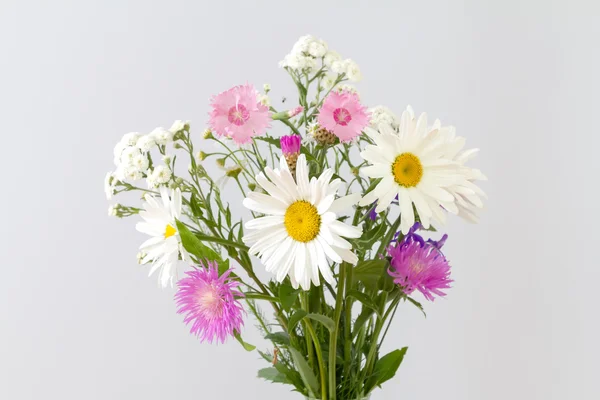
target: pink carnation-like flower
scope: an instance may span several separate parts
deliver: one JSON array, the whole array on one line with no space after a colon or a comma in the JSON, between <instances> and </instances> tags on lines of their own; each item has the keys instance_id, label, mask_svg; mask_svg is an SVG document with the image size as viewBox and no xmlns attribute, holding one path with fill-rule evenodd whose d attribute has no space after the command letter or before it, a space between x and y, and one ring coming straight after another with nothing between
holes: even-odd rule
<instances>
[{"instance_id":1,"label":"pink carnation-like flower","mask_svg":"<svg viewBox=\"0 0 600 400\"><path fill-rule=\"evenodd\" d=\"M187 272L185 277L178 282L178 290L175 297L178 308L177 313L185 315L184 323L191 324L191 333L197 336L202 341L208 341L212 343L215 338L223 344L228 336L233 336L235 332L239 332L243 324L243 308L237 299L245 295L236 289L240 283L230 279L231 269L219 276L218 267L216 262L207 261L206 263Z\"/></svg>"},{"instance_id":2,"label":"pink carnation-like flower","mask_svg":"<svg viewBox=\"0 0 600 400\"><path fill-rule=\"evenodd\" d=\"M319 112L318 118L318 122L320 126L333 133L339 138L341 142L347 142L359 136L364 128L369 125L370 116L365 106L361 104L357 95L346 91L340 93L333 91L326 98Z\"/></svg>"},{"instance_id":3,"label":"pink carnation-like flower","mask_svg":"<svg viewBox=\"0 0 600 400\"><path fill-rule=\"evenodd\" d=\"M258 94L253 85L247 84L234 87L211 98L212 111L209 113L210 117L209 124L212 130L220 136L224 136L232 138L238 144L243 144L249 142L252 137L264 134L270 126L271 116L268 107L258 101L257 94Z\"/></svg>"},{"instance_id":4,"label":"pink carnation-like flower","mask_svg":"<svg viewBox=\"0 0 600 400\"><path fill-rule=\"evenodd\" d=\"M441 289L450 288L450 265L440 250L442 244L446 237L438 242L429 241L425 242L421 236L410 232L400 244L388 247L388 252L391 257L391 268L388 272L390 276L394 278L394 283L398 284L406 294L411 294L415 289L422 293L427 300L434 301L434 295L445 296Z\"/></svg>"}]
</instances>

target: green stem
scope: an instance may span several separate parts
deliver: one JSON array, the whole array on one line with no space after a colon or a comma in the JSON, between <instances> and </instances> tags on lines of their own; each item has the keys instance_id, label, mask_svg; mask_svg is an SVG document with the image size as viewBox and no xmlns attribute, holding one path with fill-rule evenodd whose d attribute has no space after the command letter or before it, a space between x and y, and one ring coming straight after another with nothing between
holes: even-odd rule
<instances>
[{"instance_id":1,"label":"green stem","mask_svg":"<svg viewBox=\"0 0 600 400\"><path fill-rule=\"evenodd\" d=\"M329 354L329 391L331 400L336 400L336 375L337 341L337 334L343 306L344 289L346 272L346 264L342 263L340 266L337 293L334 314L334 330L330 333Z\"/></svg>"},{"instance_id":2,"label":"green stem","mask_svg":"<svg viewBox=\"0 0 600 400\"><path fill-rule=\"evenodd\" d=\"M352 345L351 334L352 306L352 298L347 296L348 292L352 289L353 285L353 270L352 266L348 265L346 273L346 303L345 307L344 330L344 370L343 377L345 378L348 376L351 362L351 349Z\"/></svg>"}]
</instances>

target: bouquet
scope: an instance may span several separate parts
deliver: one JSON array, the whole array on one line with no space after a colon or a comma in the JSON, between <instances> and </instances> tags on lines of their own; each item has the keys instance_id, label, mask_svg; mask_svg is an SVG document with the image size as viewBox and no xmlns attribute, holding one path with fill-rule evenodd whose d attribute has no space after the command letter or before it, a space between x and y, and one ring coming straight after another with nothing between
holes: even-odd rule
<instances>
[{"instance_id":1,"label":"bouquet","mask_svg":"<svg viewBox=\"0 0 600 400\"><path fill-rule=\"evenodd\" d=\"M441 251L448 235L439 236L436 231L451 213L475 223L485 195L475 182L486 178L479 170L465 165L479 150L465 148L465 138L456 135L455 129L436 120L431 124L425 113L418 116L408 106L398 119L386 106L366 107L355 88L346 83L362 79L357 63L329 49L325 41L304 35L280 64L298 91L290 108L275 107L269 98L270 86L265 84L261 94L250 84L235 86L211 98L208 126L200 136L192 133L190 122L176 121L170 129L158 128L148 134L127 133L114 149L115 170L106 176L105 189L108 199L124 192L140 192L142 204L110 206L109 214L119 217L137 216L137 230L150 237L141 245L138 259L163 287L176 286L176 308L199 341L221 343L234 338L248 351L256 351L267 363L257 374L268 381L289 385L304 396L326 400L364 398L394 376L407 350L406 346L383 355L379 352L399 304L407 302L424 311L420 301L443 296L451 284L449 261ZM257 326L272 346L261 352L242 338L245 322L252 313ZM228 199L221 196L225 184L233 185L241 197ZM216 178L204 168L209 161L216 162L220 172ZM271 275L269 280L260 279L256 271L264 269ZM284 135L273 136L278 126ZM180 173L182 161L188 170Z\"/></svg>"}]
</instances>

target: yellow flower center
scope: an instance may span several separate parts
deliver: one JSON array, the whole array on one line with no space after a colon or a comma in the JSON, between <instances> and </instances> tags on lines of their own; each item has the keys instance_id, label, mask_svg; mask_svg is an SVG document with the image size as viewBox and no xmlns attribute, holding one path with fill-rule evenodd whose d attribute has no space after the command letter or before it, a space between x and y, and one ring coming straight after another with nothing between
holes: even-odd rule
<instances>
[{"instance_id":1,"label":"yellow flower center","mask_svg":"<svg viewBox=\"0 0 600 400\"><path fill-rule=\"evenodd\" d=\"M306 243L311 241L316 238L320 231L321 222L321 218L315 206L308 202L303 200L299 200L290 205L286 211L284 219L284 225L290 237L297 241Z\"/></svg>"},{"instance_id":2,"label":"yellow flower center","mask_svg":"<svg viewBox=\"0 0 600 400\"><path fill-rule=\"evenodd\" d=\"M169 224L168 224L165 229L164 238L166 239L172 236L177 233L177 231L174 227Z\"/></svg>"},{"instance_id":3,"label":"yellow flower center","mask_svg":"<svg viewBox=\"0 0 600 400\"><path fill-rule=\"evenodd\" d=\"M404 187L414 187L419 183L423 175L423 167L418 157L411 153L403 153L397 156L392 166L392 172L397 183Z\"/></svg>"}]
</instances>

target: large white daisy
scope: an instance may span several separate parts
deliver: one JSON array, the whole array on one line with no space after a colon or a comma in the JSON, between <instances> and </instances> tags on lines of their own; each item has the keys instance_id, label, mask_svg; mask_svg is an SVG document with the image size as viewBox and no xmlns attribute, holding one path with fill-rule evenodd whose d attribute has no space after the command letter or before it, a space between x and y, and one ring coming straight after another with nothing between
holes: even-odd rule
<instances>
[{"instance_id":1,"label":"large white daisy","mask_svg":"<svg viewBox=\"0 0 600 400\"><path fill-rule=\"evenodd\" d=\"M142 264L152 262L149 276L159 269L159 281L162 287L173 286L174 281L177 277L177 263L180 257L186 260L187 254L183 248L177 229L175 220L180 218L182 202L181 191L177 189L169 191L165 186L160 188L160 199L150 195L146 195L140 215L145 221L136 224L137 231L153 236L140 246L140 250L145 254L141 261Z\"/></svg>"},{"instance_id":2,"label":"large white daisy","mask_svg":"<svg viewBox=\"0 0 600 400\"><path fill-rule=\"evenodd\" d=\"M459 163L446 156L449 146L438 133L436 129L428 129L426 113L421 114L417 121L410 106L402 114L398 130L387 124L380 124L377 130L366 127L366 132L376 145L367 145L360 155L371 164L362 170L370 178L381 178L379 184L362 198L359 204L365 206L377 201L376 212L380 212L387 208L397 195L401 214L400 228L403 233L407 233L415 221L414 206L424 227L428 228L432 219L444 224L446 216L444 210L457 215L458 210L453 193L449 188L466 185L466 177L459 172Z\"/></svg>"},{"instance_id":3,"label":"large white daisy","mask_svg":"<svg viewBox=\"0 0 600 400\"><path fill-rule=\"evenodd\" d=\"M469 149L463 150L466 142L465 138L456 135L456 129L452 126L442 127L440 121L436 120L432 126L431 131L437 134L443 142L443 147L445 151L443 155L446 159L450 159L459 164L458 173L463 175L465 179L447 188L454 197L458 210L459 216L470 222L475 223L479 220L478 213L484 207L482 198L487 198L486 194L473 182L479 180L484 181L488 178L478 169L467 166L466 162L475 157L480 149Z\"/></svg>"},{"instance_id":4,"label":"large white daisy","mask_svg":"<svg viewBox=\"0 0 600 400\"><path fill-rule=\"evenodd\" d=\"M331 181L333 173L331 169L325 169L318 179L313 176L309 181L306 157L301 154L298 158L296 166L296 181L289 170L285 158L280 158L280 169L265 168L266 176L262 173L257 176L257 183L268 193L250 192L243 202L244 206L253 211L266 215L247 222L244 227L251 232L244 236L244 242L251 245L250 253L259 256L268 271L274 273L278 282L282 282L288 274L294 287L300 286L307 291L310 287L311 281L316 285L320 285L319 270L326 282L333 283L334 279L328 260L338 263L344 261L354 264L358 261L357 257L351 250L352 246L344 238L359 238L362 232L360 228L348 225L337 220L336 213L355 204L361 196L353 194L336 199L337 190L342 182L338 179Z\"/></svg>"}]
</instances>

